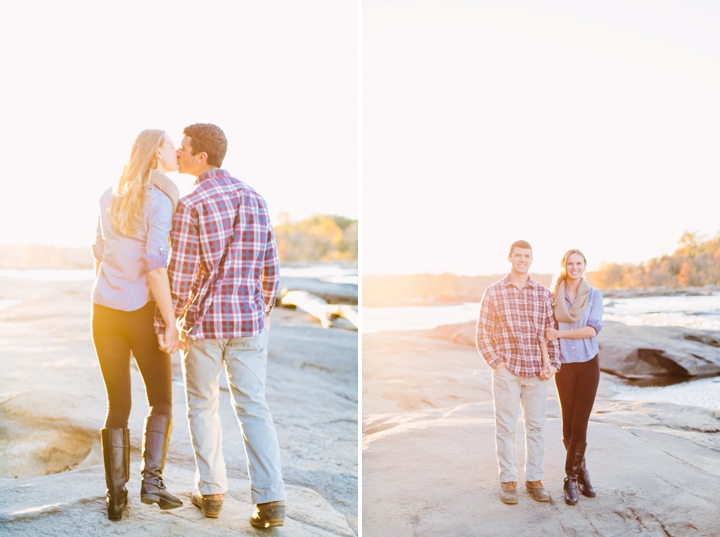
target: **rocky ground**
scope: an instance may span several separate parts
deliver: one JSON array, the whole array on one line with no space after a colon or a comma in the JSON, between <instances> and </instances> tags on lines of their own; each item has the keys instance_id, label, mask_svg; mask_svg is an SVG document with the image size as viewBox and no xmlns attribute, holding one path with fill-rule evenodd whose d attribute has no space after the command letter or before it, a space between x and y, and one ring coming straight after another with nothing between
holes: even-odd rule
<instances>
[{"instance_id":1,"label":"rocky ground","mask_svg":"<svg viewBox=\"0 0 720 537\"><path fill-rule=\"evenodd\" d=\"M545 437L544 483L552 498L551 503L537 503L522 489L518 505L504 505L499 499L490 370L473 347L453 340L456 329L430 335L426 332L388 332L363 335L363 535L422 536L450 535L499 537L574 536L622 537L636 535L671 537L720 535L720 411L657 402L633 403L613 400L611 376L604 372L589 427L587 462L598 496L593 499L582 497L576 507L564 504L562 486L565 451L562 443L560 413L555 389L551 386ZM519 481L523 484L524 438L521 420L518 426Z\"/></svg>"},{"instance_id":2,"label":"rocky ground","mask_svg":"<svg viewBox=\"0 0 720 537\"><path fill-rule=\"evenodd\" d=\"M267 389L267 396L277 427L288 497L286 526L269 531L253 530L248 521L252 507L241 435L226 389L221 392L221 416L230 487L219 519L206 519L190 501L195 466L185 418L185 399L178 359L175 363L174 402L174 425L165 473L167 488L183 500L184 507L166 512L139 502L142 422L148 410L140 374L133 369L133 408L129 423L132 448L129 504L122 521L114 523L106 518L104 501L105 487L99 440L106 409L105 392L89 334L90 282L43 283L0 279L0 299L19 299L23 302L0 312L0 533L10 535L244 535L356 535L358 514L357 433L357 331L322 328L314 318L299 312L277 308L272 313Z\"/></svg>"}]
</instances>

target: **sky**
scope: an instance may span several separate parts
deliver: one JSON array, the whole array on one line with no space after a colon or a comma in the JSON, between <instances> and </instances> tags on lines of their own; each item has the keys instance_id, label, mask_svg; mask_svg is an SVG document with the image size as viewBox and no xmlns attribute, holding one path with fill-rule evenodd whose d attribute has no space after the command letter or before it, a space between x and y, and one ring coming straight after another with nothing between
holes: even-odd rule
<instances>
[{"instance_id":1,"label":"sky","mask_svg":"<svg viewBox=\"0 0 720 537\"><path fill-rule=\"evenodd\" d=\"M611 262L639 263L673 251L686 229L713 238L720 228L720 5L709 2L625 1L584 2L551 0L541 3L526 1L370 1L363 2L362 41L362 265L364 274L451 273L472 275L508 272L508 246L518 238L531 242L534 254L532 272L555 273L565 250L577 247L585 253L590 270Z\"/></svg>"},{"instance_id":2,"label":"sky","mask_svg":"<svg viewBox=\"0 0 720 537\"><path fill-rule=\"evenodd\" d=\"M178 147L185 126L198 122L216 123L228 137L228 151L223 167L258 190L266 199L274 220L285 211L295 220L322 213L358 218L358 76L359 7L356 1L277 2L160 0L115 2L30 0L4 4L0 24L0 143L4 156L0 177L0 244L38 243L59 246L85 246L93 243L100 195L118 179L137 133L146 128L163 128ZM183 193L189 192L195 177L171 173Z\"/></svg>"}]
</instances>

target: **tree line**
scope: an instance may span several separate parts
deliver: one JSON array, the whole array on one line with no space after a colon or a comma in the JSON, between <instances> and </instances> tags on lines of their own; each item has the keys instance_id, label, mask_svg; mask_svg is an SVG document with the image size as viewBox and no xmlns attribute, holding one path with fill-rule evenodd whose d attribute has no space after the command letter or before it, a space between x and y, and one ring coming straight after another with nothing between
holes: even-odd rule
<instances>
[{"instance_id":1,"label":"tree line","mask_svg":"<svg viewBox=\"0 0 720 537\"><path fill-rule=\"evenodd\" d=\"M358 259L358 221L336 215L315 215L299 221L292 221L287 214L283 213L279 218L274 230L281 262L308 261L340 261Z\"/></svg>"},{"instance_id":2,"label":"tree line","mask_svg":"<svg viewBox=\"0 0 720 537\"><path fill-rule=\"evenodd\" d=\"M699 287L710 284L717 284L720 280L720 235L706 241L698 232L687 231L681 237L676 251L669 255L664 255L639 264L622 264L614 263L604 264L597 270L587 275L593 285L601 289L642 289L652 287Z\"/></svg>"}]
</instances>

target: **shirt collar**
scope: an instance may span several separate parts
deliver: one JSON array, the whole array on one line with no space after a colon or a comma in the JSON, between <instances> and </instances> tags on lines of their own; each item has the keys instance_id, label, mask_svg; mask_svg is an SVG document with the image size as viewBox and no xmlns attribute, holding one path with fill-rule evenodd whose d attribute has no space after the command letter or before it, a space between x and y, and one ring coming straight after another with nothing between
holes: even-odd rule
<instances>
[{"instance_id":1,"label":"shirt collar","mask_svg":"<svg viewBox=\"0 0 720 537\"><path fill-rule=\"evenodd\" d=\"M219 177L223 177L229 174L225 169L218 168L204 173L197 177L196 181L195 181L193 186L197 186L203 182L210 179Z\"/></svg>"},{"instance_id":2,"label":"shirt collar","mask_svg":"<svg viewBox=\"0 0 720 537\"><path fill-rule=\"evenodd\" d=\"M510 278L510 274L509 274L502 280L504 287L511 286L515 286ZM537 283L530 277L528 277L525 287L529 287L533 289L536 287Z\"/></svg>"}]
</instances>

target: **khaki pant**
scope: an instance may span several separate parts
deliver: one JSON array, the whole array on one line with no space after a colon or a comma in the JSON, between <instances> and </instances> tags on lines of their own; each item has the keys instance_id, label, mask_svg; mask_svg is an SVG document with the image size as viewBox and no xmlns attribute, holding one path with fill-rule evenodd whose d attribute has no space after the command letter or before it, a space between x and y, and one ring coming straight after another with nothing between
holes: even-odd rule
<instances>
[{"instance_id":1,"label":"khaki pant","mask_svg":"<svg viewBox=\"0 0 720 537\"><path fill-rule=\"evenodd\" d=\"M522 405L526 439L526 448L525 481L537 481L543 479L543 471L542 467L544 448L543 428L546 420L546 413L548 382L536 377L529 378L517 376L504 368L493 372L493 393L496 427L496 447L499 469L500 482L518 481L516 445L516 430L520 409Z\"/></svg>"},{"instance_id":2,"label":"khaki pant","mask_svg":"<svg viewBox=\"0 0 720 537\"><path fill-rule=\"evenodd\" d=\"M236 414L241 428L248 466L253 504L286 499L281 472L279 448L276 432L265 395L268 329L260 334L242 338L188 340L189 347L184 357L183 366L188 407L189 428L196 461L196 487L202 495L223 493L227 491L226 467L222 452L222 433L219 415L219 389L218 380L224 364Z\"/></svg>"}]
</instances>

